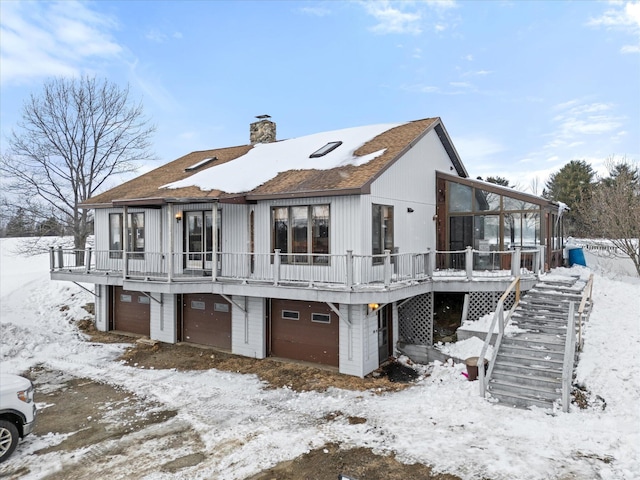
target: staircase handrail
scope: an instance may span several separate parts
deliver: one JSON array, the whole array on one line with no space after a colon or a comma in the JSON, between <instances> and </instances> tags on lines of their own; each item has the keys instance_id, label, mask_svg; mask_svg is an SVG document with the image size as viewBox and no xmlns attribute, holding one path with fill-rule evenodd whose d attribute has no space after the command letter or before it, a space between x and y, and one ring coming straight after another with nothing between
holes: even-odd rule
<instances>
[{"instance_id":1,"label":"staircase handrail","mask_svg":"<svg viewBox=\"0 0 640 480\"><path fill-rule=\"evenodd\" d=\"M567 333L565 343L565 348L562 375L562 408L563 412L568 412L570 403L570 392L573 375L573 368L575 361L576 339L575 316L575 302L570 302L568 318Z\"/></svg>"},{"instance_id":2,"label":"staircase handrail","mask_svg":"<svg viewBox=\"0 0 640 480\"><path fill-rule=\"evenodd\" d=\"M520 300L520 276L517 276L507 288L500 298L498 302L492 322L487 334L477 362L480 393L482 397L486 396L487 387L490 380L497 355L504 334L505 328L518 305ZM491 341L496 324L497 323L499 328L498 335L488 367L486 375L484 365L486 353ZM515 300L513 305L505 317L504 312L504 303L511 291L515 291Z\"/></svg>"},{"instance_id":3,"label":"staircase handrail","mask_svg":"<svg viewBox=\"0 0 640 480\"><path fill-rule=\"evenodd\" d=\"M594 274L592 273L583 291L581 301L578 310L578 319L579 317L578 326L578 350L581 351L583 343L582 342L582 327L583 319L587 301L592 301L592 295Z\"/></svg>"}]
</instances>

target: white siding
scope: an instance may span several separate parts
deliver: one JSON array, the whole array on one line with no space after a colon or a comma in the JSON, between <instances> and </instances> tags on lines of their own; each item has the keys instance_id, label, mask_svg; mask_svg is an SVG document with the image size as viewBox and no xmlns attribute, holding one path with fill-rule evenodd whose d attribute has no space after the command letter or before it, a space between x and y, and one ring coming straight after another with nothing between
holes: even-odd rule
<instances>
[{"instance_id":1,"label":"white siding","mask_svg":"<svg viewBox=\"0 0 640 480\"><path fill-rule=\"evenodd\" d=\"M450 172L451 162L436 133L432 130L415 145L399 160L373 182L368 202L394 206L394 242L400 253L425 251L427 247L435 250L436 240L435 223L433 219L436 212L436 186L435 171ZM363 213L372 209L363 204ZM407 212L410 207L414 212Z\"/></svg>"},{"instance_id":2,"label":"white siding","mask_svg":"<svg viewBox=\"0 0 640 480\"><path fill-rule=\"evenodd\" d=\"M345 304L340 304L340 311L343 318L340 322L339 343L339 369L340 373L363 377L379 367L378 358L377 315L367 315L367 305L351 305L351 325L347 324L349 306Z\"/></svg>"},{"instance_id":3,"label":"white siding","mask_svg":"<svg viewBox=\"0 0 640 480\"><path fill-rule=\"evenodd\" d=\"M108 331L108 312L109 314L108 303L109 300L108 295L109 286L96 284L94 290L96 294L95 301L95 325L97 330L102 331Z\"/></svg>"},{"instance_id":4,"label":"white siding","mask_svg":"<svg viewBox=\"0 0 640 480\"><path fill-rule=\"evenodd\" d=\"M360 253L362 246L362 234L358 226L360 222L360 207L359 196L346 196L305 198L296 198L259 202L255 208L255 247L256 253L271 253L271 207L280 206L312 205L325 204L330 204L330 254L345 254L347 250L352 250L356 253Z\"/></svg>"},{"instance_id":5,"label":"white siding","mask_svg":"<svg viewBox=\"0 0 640 480\"><path fill-rule=\"evenodd\" d=\"M265 358L266 354L265 323L265 299L260 297L233 296L232 311L232 353L254 358ZM245 309L246 313L241 310L236 304L240 305Z\"/></svg>"},{"instance_id":6,"label":"white siding","mask_svg":"<svg viewBox=\"0 0 640 480\"><path fill-rule=\"evenodd\" d=\"M177 327L176 316L177 296L165 294L151 293L152 298L150 302L150 338L167 343L176 343L177 339Z\"/></svg>"}]
</instances>

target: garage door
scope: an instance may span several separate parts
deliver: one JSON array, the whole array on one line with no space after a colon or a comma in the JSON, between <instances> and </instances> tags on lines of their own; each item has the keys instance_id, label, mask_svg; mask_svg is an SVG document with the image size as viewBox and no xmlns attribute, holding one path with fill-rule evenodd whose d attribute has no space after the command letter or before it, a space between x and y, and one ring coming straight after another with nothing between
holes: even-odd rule
<instances>
[{"instance_id":1,"label":"garage door","mask_svg":"<svg viewBox=\"0 0 640 480\"><path fill-rule=\"evenodd\" d=\"M122 287L114 287L112 299L113 311L113 325L115 330L150 336L150 300L148 296L141 292L123 290Z\"/></svg>"},{"instance_id":2,"label":"garage door","mask_svg":"<svg viewBox=\"0 0 640 480\"><path fill-rule=\"evenodd\" d=\"M339 366L339 318L329 307L326 303L321 303L273 299L271 311L271 355L281 357L335 366Z\"/></svg>"},{"instance_id":3,"label":"garage door","mask_svg":"<svg viewBox=\"0 0 640 480\"><path fill-rule=\"evenodd\" d=\"M182 316L183 322L182 341L210 346L231 350L231 305L221 295L205 294L184 294L183 299L183 309Z\"/></svg>"}]
</instances>

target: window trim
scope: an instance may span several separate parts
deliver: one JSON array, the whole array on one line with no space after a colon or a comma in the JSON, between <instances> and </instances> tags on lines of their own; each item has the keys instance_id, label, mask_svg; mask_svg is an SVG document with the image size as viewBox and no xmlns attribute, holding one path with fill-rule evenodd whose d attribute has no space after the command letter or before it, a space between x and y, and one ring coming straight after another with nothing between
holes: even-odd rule
<instances>
[{"instance_id":1,"label":"window trim","mask_svg":"<svg viewBox=\"0 0 640 480\"><path fill-rule=\"evenodd\" d=\"M296 321L300 320L300 313L299 311L295 311L283 309L281 311L281 318L285 320L291 320ZM285 312L289 314L294 314L294 316L285 316Z\"/></svg>"},{"instance_id":2,"label":"window trim","mask_svg":"<svg viewBox=\"0 0 640 480\"><path fill-rule=\"evenodd\" d=\"M326 324L331 324L331 315L327 313L312 313L311 316L311 322L315 323ZM322 320L316 319L316 316L326 317L326 320Z\"/></svg>"},{"instance_id":3,"label":"window trim","mask_svg":"<svg viewBox=\"0 0 640 480\"><path fill-rule=\"evenodd\" d=\"M317 150L310 155L309 158L318 158L326 155L342 145L343 141L331 141L326 144L322 147Z\"/></svg>"},{"instance_id":4,"label":"window trim","mask_svg":"<svg viewBox=\"0 0 640 480\"><path fill-rule=\"evenodd\" d=\"M279 205L271 207L271 251L275 252L276 248L279 248L281 252L281 262L284 264L301 264L323 266L329 266L331 262L331 205L328 203L320 204L298 205ZM306 209L306 237L305 241L306 247L306 252L294 252L293 213L294 209ZM323 218L314 214L314 210L319 207L325 207L327 210L327 227L326 236L314 236L314 231L319 227L315 223L316 219ZM279 245L277 240L284 240L278 238L276 227L276 211L285 210L287 214L278 216L278 221L284 223L286 230L286 247L283 245ZM326 238L326 252L319 252L315 249L318 245L317 239Z\"/></svg>"},{"instance_id":5,"label":"window trim","mask_svg":"<svg viewBox=\"0 0 640 480\"><path fill-rule=\"evenodd\" d=\"M393 254L395 246L395 220L394 205L389 205L372 203L371 217L372 221L371 226L371 245L372 261L373 265L379 265L384 263L384 258L380 257L387 249ZM385 208L390 213L388 217L390 219L391 233L391 244L390 248L387 248L387 241L384 223L385 215ZM377 238L380 243L380 252L377 252L374 246L374 240ZM379 208L379 217L377 222L375 221L377 208ZM376 226L379 226L380 230L376 231Z\"/></svg>"},{"instance_id":6,"label":"window trim","mask_svg":"<svg viewBox=\"0 0 640 480\"><path fill-rule=\"evenodd\" d=\"M144 259L146 250L145 219L145 212L128 212L127 232L128 236L127 249L127 257L130 259ZM123 258L124 231L123 218L124 213L109 213L109 258L115 259L119 259ZM117 217L118 241L120 248L114 248L114 234L113 230L114 224L112 219ZM134 228L133 217L140 214L142 221L142 227L139 226L137 222ZM137 247L138 239L142 239L142 247Z\"/></svg>"}]
</instances>

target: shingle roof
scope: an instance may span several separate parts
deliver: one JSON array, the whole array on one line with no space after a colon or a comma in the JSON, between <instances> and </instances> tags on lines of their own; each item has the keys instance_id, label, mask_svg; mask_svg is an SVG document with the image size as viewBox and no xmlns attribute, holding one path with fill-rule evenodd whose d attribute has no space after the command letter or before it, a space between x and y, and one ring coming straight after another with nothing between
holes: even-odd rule
<instances>
[{"instance_id":1,"label":"shingle roof","mask_svg":"<svg viewBox=\"0 0 640 480\"><path fill-rule=\"evenodd\" d=\"M196 173L239 158L246 154L254 147L249 145L193 152L87 200L84 205L88 207L107 206L116 203L147 204L182 201L205 201L216 199L221 201L248 200L271 197L298 195L324 195L355 193L365 193L369 185L407 149L416 141L436 125L440 124L440 119L436 117L413 121L385 131L361 146L353 154L358 157L384 150L383 154L360 166L348 165L326 170L307 169L303 170L289 170L281 173L250 191L241 194L223 192L219 190L204 190L195 186L176 188L161 188L167 184L188 178ZM213 156L216 160L195 171L185 171L185 169Z\"/></svg>"}]
</instances>

